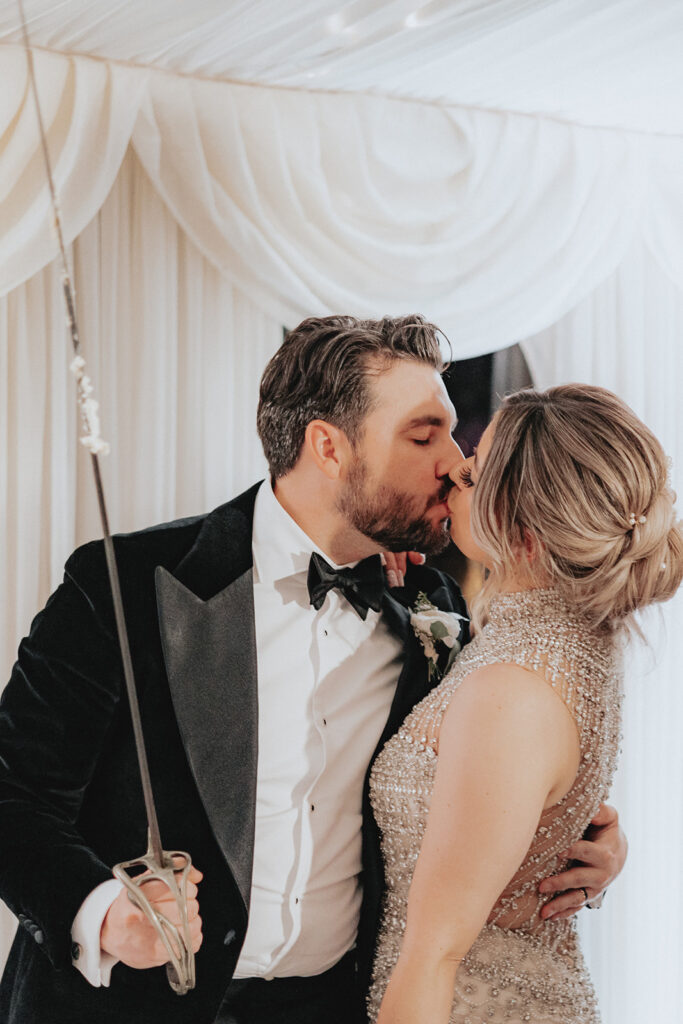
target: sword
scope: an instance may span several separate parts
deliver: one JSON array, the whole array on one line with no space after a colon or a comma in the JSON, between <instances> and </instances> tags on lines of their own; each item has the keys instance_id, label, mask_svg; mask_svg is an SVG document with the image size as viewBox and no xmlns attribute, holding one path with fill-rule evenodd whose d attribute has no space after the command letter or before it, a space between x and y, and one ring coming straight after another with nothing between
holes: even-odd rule
<instances>
[{"instance_id":1,"label":"sword","mask_svg":"<svg viewBox=\"0 0 683 1024\"><path fill-rule=\"evenodd\" d=\"M28 67L30 85L34 100L60 256L62 283L68 326L74 354L71 370L76 378L78 402L85 433L80 442L89 450L94 478L106 560L124 676L130 709L148 827L148 850L143 856L114 866L113 873L127 889L129 898L149 919L168 955L167 974L171 988L180 996L196 986L195 962L187 913L187 881L192 862L189 853L182 851L163 851L148 764L117 565L99 463L99 456L108 454L109 447L99 434L98 404L92 397L92 385L85 371L76 316L74 293L65 250L60 209L54 181L35 75L33 59L22 0L17 0ZM181 916L179 928L152 906L144 892L144 885L153 880L162 880L174 897Z\"/></svg>"}]
</instances>

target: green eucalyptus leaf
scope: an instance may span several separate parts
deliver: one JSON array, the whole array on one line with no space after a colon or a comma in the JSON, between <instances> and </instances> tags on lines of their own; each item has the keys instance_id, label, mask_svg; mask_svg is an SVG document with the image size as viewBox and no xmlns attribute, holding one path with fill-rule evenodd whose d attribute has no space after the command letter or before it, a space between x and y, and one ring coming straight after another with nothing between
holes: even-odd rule
<instances>
[{"instance_id":1,"label":"green eucalyptus leaf","mask_svg":"<svg viewBox=\"0 0 683 1024\"><path fill-rule=\"evenodd\" d=\"M449 635L448 630L444 623L440 621L435 621L430 624L430 631L433 637L437 640L441 640Z\"/></svg>"}]
</instances>

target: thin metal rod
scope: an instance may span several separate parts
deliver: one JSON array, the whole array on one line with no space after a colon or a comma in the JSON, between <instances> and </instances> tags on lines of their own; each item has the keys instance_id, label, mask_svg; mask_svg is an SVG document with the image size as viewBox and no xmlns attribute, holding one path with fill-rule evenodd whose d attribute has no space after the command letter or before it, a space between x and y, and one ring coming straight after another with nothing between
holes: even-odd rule
<instances>
[{"instance_id":1,"label":"thin metal rod","mask_svg":"<svg viewBox=\"0 0 683 1024\"><path fill-rule=\"evenodd\" d=\"M91 458L103 532L106 561L112 595L117 630L130 709L148 825L150 849L160 867L166 867L150 776L130 648L113 541L109 530L108 517L98 458L97 454L91 453Z\"/></svg>"},{"instance_id":2,"label":"thin metal rod","mask_svg":"<svg viewBox=\"0 0 683 1024\"><path fill-rule=\"evenodd\" d=\"M160 867L166 867L161 841L148 764L121 592L120 582L113 542L109 528L108 513L97 454L91 451L91 461L94 477L103 536L107 568L112 596L125 682L128 696L148 825L150 849ZM69 330L75 355L80 355L80 343L76 315L74 296L65 249L60 211L52 171L46 135L39 99L32 55L22 0L18 0L24 44L27 57L30 82L33 94L52 205L62 267L62 281Z\"/></svg>"},{"instance_id":3,"label":"thin metal rod","mask_svg":"<svg viewBox=\"0 0 683 1024\"><path fill-rule=\"evenodd\" d=\"M80 351L80 342L76 323L75 306L73 298L73 291L70 285L69 272L63 235L59 204L53 177L47 142L47 137L39 101L34 65L23 4L23 0L17 0L19 8L24 46L27 58L29 76L39 128L40 137L54 217L55 227L61 257L63 288L74 352L77 356Z\"/></svg>"}]
</instances>

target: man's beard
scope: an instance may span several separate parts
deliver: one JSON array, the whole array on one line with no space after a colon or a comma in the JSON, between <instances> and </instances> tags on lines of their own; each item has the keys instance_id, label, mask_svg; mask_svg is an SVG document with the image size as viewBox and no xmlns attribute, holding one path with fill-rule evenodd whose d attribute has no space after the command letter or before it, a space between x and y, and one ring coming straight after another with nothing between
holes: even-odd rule
<instances>
[{"instance_id":1,"label":"man's beard","mask_svg":"<svg viewBox=\"0 0 683 1024\"><path fill-rule=\"evenodd\" d=\"M388 551L418 551L428 554L435 554L445 549L449 542L448 519L434 524L425 515L431 508L445 501L450 489L450 483L444 482L438 493L426 503L425 507L418 511L419 499L415 496L387 485L381 485L372 493L367 487L367 465L362 459L356 458L350 468L346 486L338 500L337 507L351 525L365 536L375 541Z\"/></svg>"}]
</instances>

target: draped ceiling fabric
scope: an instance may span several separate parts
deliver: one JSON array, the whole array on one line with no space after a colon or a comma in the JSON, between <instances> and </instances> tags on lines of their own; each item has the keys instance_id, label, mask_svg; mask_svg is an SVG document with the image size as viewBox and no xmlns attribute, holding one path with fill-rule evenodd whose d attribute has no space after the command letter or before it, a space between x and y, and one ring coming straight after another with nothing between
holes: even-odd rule
<instances>
[{"instance_id":1,"label":"draped ceiling fabric","mask_svg":"<svg viewBox=\"0 0 683 1024\"><path fill-rule=\"evenodd\" d=\"M683 282L681 173L683 169L683 139L566 124L552 119L439 106L375 96L357 96L203 81L39 52L36 60L46 111L67 237L73 240L105 200L130 140L149 177L179 223L214 266L272 316L291 324L309 313L352 309L369 317L418 308L445 329L460 357L499 348L554 323L615 269L634 240L643 238L672 280ZM54 253L44 180L26 88L25 58L20 48L8 47L1 51L14 87L0 94L0 124L5 126L6 145L0 153L0 222L8 225L0 243L0 295L44 267Z\"/></svg>"},{"instance_id":2,"label":"draped ceiling fabric","mask_svg":"<svg viewBox=\"0 0 683 1024\"><path fill-rule=\"evenodd\" d=\"M674 459L675 483L683 494L683 421L679 406L683 320L683 4L678 0L378 0L145 0L24 0L74 277L84 346L113 453L103 464L115 529L129 529L214 506L264 472L254 424L258 378L282 331L306 315L341 311L373 316L419 310L443 326L458 358L488 352L522 339L536 381L543 385L573 378L608 385L623 395L659 434ZM0 0L0 574L9 597L0 611L0 664L5 678L18 639L57 581L71 547L98 534L87 464L77 458L76 419L49 203L14 0ZM631 836L630 864L604 912L583 923L607 1024L673 1019L681 1002L683 892L678 875L662 878L659 836L671 850L683 846L683 799L669 782L680 769L678 673L683 651L673 603L663 615L669 630L654 634L658 678L643 682L647 658L641 651L629 664L629 684L637 693L628 710L625 764L615 795ZM12 929L0 927L0 960Z\"/></svg>"}]
</instances>

